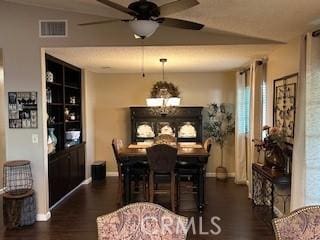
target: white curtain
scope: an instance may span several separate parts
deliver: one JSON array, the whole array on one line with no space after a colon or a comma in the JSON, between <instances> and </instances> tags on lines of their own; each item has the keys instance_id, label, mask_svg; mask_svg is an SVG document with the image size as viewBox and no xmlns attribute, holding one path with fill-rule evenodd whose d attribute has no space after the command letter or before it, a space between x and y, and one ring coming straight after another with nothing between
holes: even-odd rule
<instances>
[{"instance_id":1,"label":"white curtain","mask_svg":"<svg viewBox=\"0 0 320 240\"><path fill-rule=\"evenodd\" d=\"M300 78L298 83L297 104L294 147L292 171L291 205L291 210L307 205L320 204L320 127L319 123L320 115L320 37L313 37L311 33L309 33L302 39L301 56L301 61Z\"/></svg>"},{"instance_id":2,"label":"white curtain","mask_svg":"<svg viewBox=\"0 0 320 240\"><path fill-rule=\"evenodd\" d=\"M247 182L247 165L248 153L247 149L248 141L249 119L250 97L250 89L248 86L248 81L249 71L243 71L241 72L237 72L236 81L237 94L236 98L235 133L235 169L236 167L235 176L235 182L238 184L242 184Z\"/></svg>"},{"instance_id":3,"label":"white curtain","mask_svg":"<svg viewBox=\"0 0 320 240\"><path fill-rule=\"evenodd\" d=\"M261 139L261 131L263 123L263 107L264 103L263 98L263 91L266 78L266 61L256 60L250 66L250 70L244 74L237 73L237 102L236 117L235 148L236 146L235 155L236 177L235 179L236 183L240 183L247 182L249 189L249 197L251 197L252 187L252 163L256 162L258 158L258 154L254 146L253 139ZM245 121L248 127L243 128L244 123Z\"/></svg>"}]
</instances>

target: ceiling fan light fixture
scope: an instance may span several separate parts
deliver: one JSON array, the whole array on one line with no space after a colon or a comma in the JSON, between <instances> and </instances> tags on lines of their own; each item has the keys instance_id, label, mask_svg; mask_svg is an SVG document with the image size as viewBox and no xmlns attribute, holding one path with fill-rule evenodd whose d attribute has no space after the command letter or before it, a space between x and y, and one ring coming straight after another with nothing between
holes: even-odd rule
<instances>
[{"instance_id":1,"label":"ceiling fan light fixture","mask_svg":"<svg viewBox=\"0 0 320 240\"><path fill-rule=\"evenodd\" d=\"M156 31L159 26L159 23L155 21L151 20L134 20L129 22L129 25L135 35L142 37L140 38L145 38L149 37Z\"/></svg>"}]
</instances>

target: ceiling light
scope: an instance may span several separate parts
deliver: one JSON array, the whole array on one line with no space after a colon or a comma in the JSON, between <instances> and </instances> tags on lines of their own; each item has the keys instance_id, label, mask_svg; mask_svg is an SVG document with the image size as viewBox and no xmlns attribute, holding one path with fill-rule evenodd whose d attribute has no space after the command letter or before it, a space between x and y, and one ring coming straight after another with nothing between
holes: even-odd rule
<instances>
[{"instance_id":1,"label":"ceiling light","mask_svg":"<svg viewBox=\"0 0 320 240\"><path fill-rule=\"evenodd\" d=\"M142 38L146 38L151 36L157 29L159 27L159 23L155 21L151 20L134 20L129 22L129 25L132 30L134 34Z\"/></svg>"}]
</instances>

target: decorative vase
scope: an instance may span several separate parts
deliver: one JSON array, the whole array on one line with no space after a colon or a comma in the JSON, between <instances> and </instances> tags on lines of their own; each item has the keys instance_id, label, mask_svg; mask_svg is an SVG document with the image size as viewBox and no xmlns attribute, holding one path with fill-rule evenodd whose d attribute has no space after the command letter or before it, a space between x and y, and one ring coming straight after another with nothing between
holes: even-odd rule
<instances>
[{"instance_id":1,"label":"decorative vase","mask_svg":"<svg viewBox=\"0 0 320 240\"><path fill-rule=\"evenodd\" d=\"M54 133L54 130L56 129L52 128L48 128L48 153L49 153L53 152L56 148L57 142L58 142L57 138Z\"/></svg>"},{"instance_id":2,"label":"decorative vase","mask_svg":"<svg viewBox=\"0 0 320 240\"><path fill-rule=\"evenodd\" d=\"M54 76L52 72L48 71L46 73L46 81L49 82L54 82Z\"/></svg>"},{"instance_id":3,"label":"decorative vase","mask_svg":"<svg viewBox=\"0 0 320 240\"><path fill-rule=\"evenodd\" d=\"M220 159L221 163L220 161L220 167L219 165L216 169L216 178L219 180L227 180L228 174L226 167L223 166L224 154L223 149L224 151L224 144L222 143L220 143L220 155L221 153Z\"/></svg>"}]
</instances>

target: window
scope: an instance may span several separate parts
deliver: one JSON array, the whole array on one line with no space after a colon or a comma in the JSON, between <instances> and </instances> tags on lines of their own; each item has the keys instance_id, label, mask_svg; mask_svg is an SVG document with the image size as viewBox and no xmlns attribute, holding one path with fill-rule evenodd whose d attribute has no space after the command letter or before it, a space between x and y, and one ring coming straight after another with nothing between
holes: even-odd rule
<instances>
[{"instance_id":1,"label":"window","mask_svg":"<svg viewBox=\"0 0 320 240\"><path fill-rule=\"evenodd\" d=\"M261 105L262 109L262 120L261 118L262 127L266 125L267 123L267 91L267 85L266 80L264 80L262 81L261 90L261 101L262 101ZM266 137L266 131L262 131L262 139Z\"/></svg>"},{"instance_id":2,"label":"window","mask_svg":"<svg viewBox=\"0 0 320 240\"><path fill-rule=\"evenodd\" d=\"M243 74L244 82L243 86L238 89L238 97L239 95L238 102L238 106L239 114L238 112L239 124L239 134L247 134L249 131L249 122L250 114L249 116L250 106L250 86L248 86L248 72L244 72Z\"/></svg>"}]
</instances>

